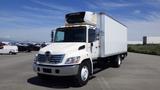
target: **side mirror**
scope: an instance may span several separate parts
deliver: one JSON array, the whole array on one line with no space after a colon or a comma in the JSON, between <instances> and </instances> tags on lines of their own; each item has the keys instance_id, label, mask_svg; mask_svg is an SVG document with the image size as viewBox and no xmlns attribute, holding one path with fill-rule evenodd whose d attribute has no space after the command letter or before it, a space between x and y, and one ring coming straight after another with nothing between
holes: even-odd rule
<instances>
[{"instance_id":1,"label":"side mirror","mask_svg":"<svg viewBox=\"0 0 160 90\"><path fill-rule=\"evenodd\" d=\"M54 31L52 29L51 36L51 42L55 41L54 40Z\"/></svg>"}]
</instances>

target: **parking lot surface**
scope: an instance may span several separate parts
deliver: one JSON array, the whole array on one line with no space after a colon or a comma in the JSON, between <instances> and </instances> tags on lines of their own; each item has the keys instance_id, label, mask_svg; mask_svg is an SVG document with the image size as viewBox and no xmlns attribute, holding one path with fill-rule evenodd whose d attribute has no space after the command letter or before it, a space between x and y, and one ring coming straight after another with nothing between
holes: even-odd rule
<instances>
[{"instance_id":1,"label":"parking lot surface","mask_svg":"<svg viewBox=\"0 0 160 90\"><path fill-rule=\"evenodd\" d=\"M32 63L36 52L31 52L33 53L18 53L18 55L0 55L0 90L55 90L59 89L64 90L62 89L75 90L159 90L160 88L160 56L148 55L132 53L129 53L128 56L123 62L120 68L115 68L111 67L110 68L108 64L104 65L95 65L93 77L89 80L88 84L82 87L78 87L74 85L72 78L52 78L47 80L43 80L39 79L33 71L32 68Z\"/></svg>"}]
</instances>

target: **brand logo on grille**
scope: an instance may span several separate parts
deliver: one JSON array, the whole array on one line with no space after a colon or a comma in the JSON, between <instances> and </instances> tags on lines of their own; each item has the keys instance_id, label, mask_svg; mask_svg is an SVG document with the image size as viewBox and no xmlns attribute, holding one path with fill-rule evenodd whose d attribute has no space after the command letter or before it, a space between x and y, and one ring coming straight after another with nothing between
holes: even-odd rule
<instances>
[{"instance_id":1,"label":"brand logo on grille","mask_svg":"<svg viewBox=\"0 0 160 90\"><path fill-rule=\"evenodd\" d=\"M45 54L46 58L46 61L49 62L50 60L51 54L48 50Z\"/></svg>"}]
</instances>

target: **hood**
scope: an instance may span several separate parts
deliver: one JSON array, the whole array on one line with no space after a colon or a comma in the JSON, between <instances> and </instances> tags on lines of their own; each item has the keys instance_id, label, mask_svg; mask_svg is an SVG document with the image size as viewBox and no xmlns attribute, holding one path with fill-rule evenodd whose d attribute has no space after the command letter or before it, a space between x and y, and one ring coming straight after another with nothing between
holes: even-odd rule
<instances>
[{"instance_id":1,"label":"hood","mask_svg":"<svg viewBox=\"0 0 160 90\"><path fill-rule=\"evenodd\" d=\"M71 52L78 51L78 48L83 45L85 45L85 43L51 43L51 44L45 47L40 49L39 54L44 54L48 51L52 54L65 54Z\"/></svg>"}]
</instances>

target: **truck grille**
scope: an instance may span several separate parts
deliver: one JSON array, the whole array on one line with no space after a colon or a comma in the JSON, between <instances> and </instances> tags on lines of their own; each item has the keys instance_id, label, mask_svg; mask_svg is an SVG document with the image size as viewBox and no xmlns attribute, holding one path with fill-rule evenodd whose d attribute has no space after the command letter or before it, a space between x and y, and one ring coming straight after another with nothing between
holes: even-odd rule
<instances>
[{"instance_id":1,"label":"truck grille","mask_svg":"<svg viewBox=\"0 0 160 90\"><path fill-rule=\"evenodd\" d=\"M38 54L38 62L43 63L50 63L57 64L62 62L64 55L53 55L47 56L42 54Z\"/></svg>"}]
</instances>

